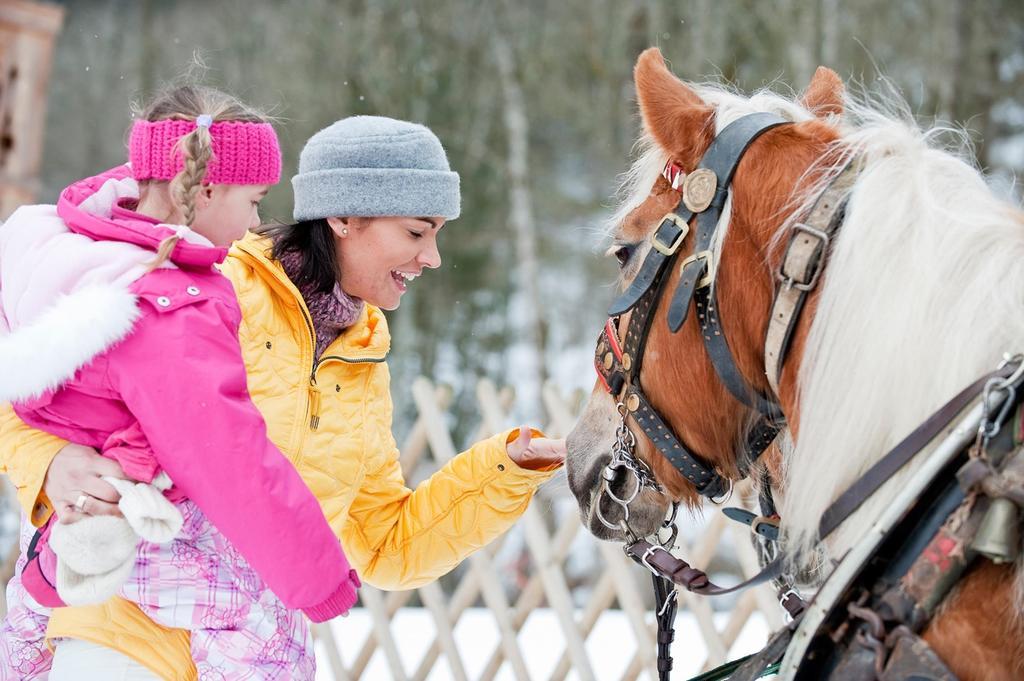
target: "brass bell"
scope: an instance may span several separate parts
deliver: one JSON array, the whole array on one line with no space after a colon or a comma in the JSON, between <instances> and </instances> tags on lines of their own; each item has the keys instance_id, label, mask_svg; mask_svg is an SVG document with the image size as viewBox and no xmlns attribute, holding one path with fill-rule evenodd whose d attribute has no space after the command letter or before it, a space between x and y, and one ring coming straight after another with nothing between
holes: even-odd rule
<instances>
[{"instance_id":1,"label":"brass bell","mask_svg":"<svg viewBox=\"0 0 1024 681\"><path fill-rule=\"evenodd\" d=\"M971 548L997 564L1015 561L1020 554L1020 538L1019 507L1009 499L1001 497L993 499L983 518L972 544Z\"/></svg>"}]
</instances>

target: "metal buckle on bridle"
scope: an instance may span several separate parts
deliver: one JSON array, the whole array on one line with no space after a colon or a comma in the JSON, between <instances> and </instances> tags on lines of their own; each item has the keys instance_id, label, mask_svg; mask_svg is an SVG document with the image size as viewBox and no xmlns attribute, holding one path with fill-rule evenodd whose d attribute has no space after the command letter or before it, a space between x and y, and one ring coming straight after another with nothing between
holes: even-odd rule
<instances>
[{"instance_id":1,"label":"metal buckle on bridle","mask_svg":"<svg viewBox=\"0 0 1024 681\"><path fill-rule=\"evenodd\" d=\"M787 607L787 602L791 598L795 598L802 602L802 598L795 588L790 587L785 591L778 595L778 602L785 612L785 616L789 621L793 621L794 617L789 607Z\"/></svg>"},{"instance_id":2,"label":"metal buckle on bridle","mask_svg":"<svg viewBox=\"0 0 1024 681\"><path fill-rule=\"evenodd\" d=\"M689 233L689 225L683 218L674 212L670 212L663 217L662 222L663 224L666 220L674 222L680 228L681 232L673 241L671 245L665 245L659 240L656 232L652 239L652 247L659 252L666 256L673 256Z\"/></svg>"},{"instance_id":3,"label":"metal buckle on bridle","mask_svg":"<svg viewBox=\"0 0 1024 681\"><path fill-rule=\"evenodd\" d=\"M830 237L826 232L812 227L804 223L795 223L792 229L793 233L790 240L790 244L797 238L797 234L801 232L820 240L821 255L815 261L810 278L806 281L799 281L792 275L785 271L786 263L784 259L780 266L776 277L788 288L796 288L801 291L807 292L813 289L816 285L824 268L824 257L822 257L830 242Z\"/></svg>"},{"instance_id":4,"label":"metal buckle on bridle","mask_svg":"<svg viewBox=\"0 0 1024 681\"><path fill-rule=\"evenodd\" d=\"M638 562L648 569L653 575L660 577L664 577L664 575L648 562L650 557L656 552L661 551L671 555L667 549L657 544L651 544L644 552L642 555L635 559ZM628 557L628 545L624 547L624 552L625 550Z\"/></svg>"},{"instance_id":5,"label":"metal buckle on bridle","mask_svg":"<svg viewBox=\"0 0 1024 681\"><path fill-rule=\"evenodd\" d=\"M715 275L715 266L713 256L713 252L709 250L705 250L690 255L681 262L680 271L686 268L687 265L702 259L705 260L705 267L704 274L700 280L696 283L696 288L704 288L709 286L713 283Z\"/></svg>"}]
</instances>

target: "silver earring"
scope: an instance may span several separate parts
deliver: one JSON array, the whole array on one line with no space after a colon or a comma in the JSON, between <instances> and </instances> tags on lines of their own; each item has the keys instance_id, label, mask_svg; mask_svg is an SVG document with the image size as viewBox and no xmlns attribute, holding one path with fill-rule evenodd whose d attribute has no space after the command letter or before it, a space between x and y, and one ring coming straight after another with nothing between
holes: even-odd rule
<instances>
[{"instance_id":1,"label":"silver earring","mask_svg":"<svg viewBox=\"0 0 1024 681\"><path fill-rule=\"evenodd\" d=\"M342 234L343 236L347 236L348 232L348 230L347 228L343 228L342 230Z\"/></svg>"}]
</instances>

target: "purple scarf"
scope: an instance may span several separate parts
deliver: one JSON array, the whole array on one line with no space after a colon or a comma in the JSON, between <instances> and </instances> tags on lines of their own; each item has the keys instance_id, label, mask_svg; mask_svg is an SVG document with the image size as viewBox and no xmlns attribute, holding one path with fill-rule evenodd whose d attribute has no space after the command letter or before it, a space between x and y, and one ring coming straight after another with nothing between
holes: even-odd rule
<instances>
[{"instance_id":1,"label":"purple scarf","mask_svg":"<svg viewBox=\"0 0 1024 681\"><path fill-rule=\"evenodd\" d=\"M335 284L333 291L329 293L314 290L310 285L301 286L296 283L298 289L310 313L316 338L316 359L320 358L326 348L347 328L357 321L362 311L363 300L345 294L339 284ZM287 275L295 284L301 264L301 253L290 251L281 255L280 262Z\"/></svg>"}]
</instances>

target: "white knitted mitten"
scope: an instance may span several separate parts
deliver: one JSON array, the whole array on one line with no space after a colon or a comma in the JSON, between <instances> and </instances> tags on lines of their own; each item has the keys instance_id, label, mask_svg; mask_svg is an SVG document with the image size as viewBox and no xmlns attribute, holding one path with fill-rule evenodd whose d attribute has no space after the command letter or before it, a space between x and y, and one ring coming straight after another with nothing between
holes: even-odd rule
<instances>
[{"instance_id":1,"label":"white knitted mitten","mask_svg":"<svg viewBox=\"0 0 1024 681\"><path fill-rule=\"evenodd\" d=\"M124 517L90 516L72 524L56 523L51 531L50 545L57 557L57 591L65 603L72 606L102 603L116 594L130 575L136 559L139 539L160 543L169 541L180 531L183 521L180 511L160 491L171 487L171 480L162 472L151 484L134 482L110 477L103 478L121 493L119 507Z\"/></svg>"},{"instance_id":2,"label":"white knitted mitten","mask_svg":"<svg viewBox=\"0 0 1024 681\"><path fill-rule=\"evenodd\" d=\"M126 519L109 516L92 516L71 524L55 523L51 531L49 543L57 557L56 589L63 601L69 605L84 605L102 603L115 594L130 574L136 560L138 537Z\"/></svg>"},{"instance_id":3,"label":"white knitted mitten","mask_svg":"<svg viewBox=\"0 0 1024 681\"><path fill-rule=\"evenodd\" d=\"M162 494L161 490L171 487L171 482L166 473L162 473L154 479L152 484L140 483L109 477L103 478L118 490L121 496L119 507L125 518L138 535L144 540L156 543L163 543L172 540L182 528L183 520L180 510Z\"/></svg>"}]
</instances>

